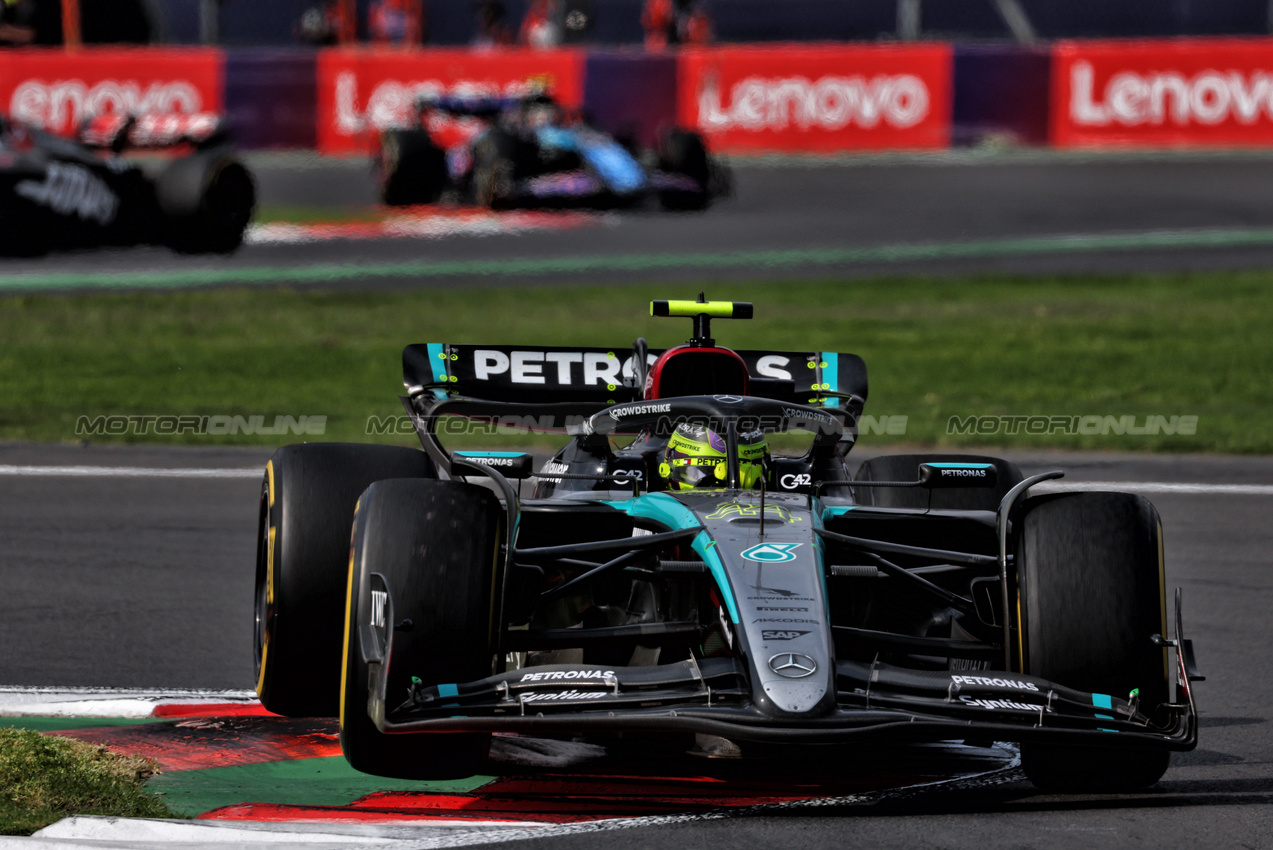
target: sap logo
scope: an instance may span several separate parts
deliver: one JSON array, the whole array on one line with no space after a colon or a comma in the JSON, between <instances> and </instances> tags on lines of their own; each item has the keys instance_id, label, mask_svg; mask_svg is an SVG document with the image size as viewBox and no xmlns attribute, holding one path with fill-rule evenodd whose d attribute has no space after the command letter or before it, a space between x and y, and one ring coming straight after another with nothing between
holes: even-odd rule
<instances>
[{"instance_id":1,"label":"sap logo","mask_svg":"<svg viewBox=\"0 0 1273 850\"><path fill-rule=\"evenodd\" d=\"M767 641L783 641L792 640L810 633L806 630L762 630L762 640Z\"/></svg>"}]
</instances>

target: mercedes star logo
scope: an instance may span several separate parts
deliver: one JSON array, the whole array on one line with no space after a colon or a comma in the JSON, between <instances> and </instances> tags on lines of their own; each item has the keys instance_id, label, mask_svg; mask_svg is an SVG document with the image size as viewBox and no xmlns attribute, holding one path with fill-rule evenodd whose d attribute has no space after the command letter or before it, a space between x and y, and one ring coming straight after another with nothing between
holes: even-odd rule
<instances>
[{"instance_id":1,"label":"mercedes star logo","mask_svg":"<svg viewBox=\"0 0 1273 850\"><path fill-rule=\"evenodd\" d=\"M781 653L770 658L769 665L774 672L781 676L788 678L802 678L813 674L817 668L815 660L806 655L795 653Z\"/></svg>"}]
</instances>

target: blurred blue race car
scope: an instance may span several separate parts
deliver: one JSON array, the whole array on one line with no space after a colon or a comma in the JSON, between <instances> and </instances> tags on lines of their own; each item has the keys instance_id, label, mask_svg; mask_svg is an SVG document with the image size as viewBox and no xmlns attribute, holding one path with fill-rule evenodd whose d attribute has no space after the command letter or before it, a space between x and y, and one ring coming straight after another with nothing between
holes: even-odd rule
<instances>
[{"instance_id":1,"label":"blurred blue race car","mask_svg":"<svg viewBox=\"0 0 1273 850\"><path fill-rule=\"evenodd\" d=\"M426 204L448 199L495 208L578 205L607 206L631 205L654 195L665 209L700 210L730 191L730 174L725 164L709 153L699 133L681 129L665 132L654 149L644 150L593 127L579 113L564 109L544 93L515 97L444 97L419 100L411 127L385 130L372 162L382 202L389 205Z\"/></svg>"}]
</instances>

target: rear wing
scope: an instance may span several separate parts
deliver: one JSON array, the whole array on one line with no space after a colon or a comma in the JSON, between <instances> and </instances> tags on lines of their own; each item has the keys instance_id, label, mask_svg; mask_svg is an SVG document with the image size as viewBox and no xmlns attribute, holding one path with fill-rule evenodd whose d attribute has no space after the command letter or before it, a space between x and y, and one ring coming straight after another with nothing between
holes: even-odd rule
<instances>
[{"instance_id":1,"label":"rear wing","mask_svg":"<svg viewBox=\"0 0 1273 850\"><path fill-rule=\"evenodd\" d=\"M411 396L429 392L437 400L460 397L499 402L542 404L581 402L603 405L639 400L643 395L634 366L635 353L630 349L506 346L429 343L408 345L403 352L404 383ZM858 355L830 352L738 351L750 373L752 395L788 402L860 411L868 390L866 364ZM647 369L663 351L647 351Z\"/></svg>"},{"instance_id":2,"label":"rear wing","mask_svg":"<svg viewBox=\"0 0 1273 850\"><path fill-rule=\"evenodd\" d=\"M197 113L146 113L137 116L117 113L107 113L95 116L84 122L79 133L79 141L91 147L111 150L117 153L127 149L165 149L179 146L204 147L227 141L229 137L228 125L225 119L216 113L201 112Z\"/></svg>"}]
</instances>

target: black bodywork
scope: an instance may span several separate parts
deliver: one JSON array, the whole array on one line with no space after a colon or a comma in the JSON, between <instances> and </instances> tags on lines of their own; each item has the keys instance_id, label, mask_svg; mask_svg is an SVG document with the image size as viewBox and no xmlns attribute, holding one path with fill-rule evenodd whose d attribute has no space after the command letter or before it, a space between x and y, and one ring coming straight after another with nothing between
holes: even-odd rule
<instances>
[{"instance_id":1,"label":"black bodywork","mask_svg":"<svg viewBox=\"0 0 1273 850\"><path fill-rule=\"evenodd\" d=\"M488 481L508 513L498 567L492 676L461 682L414 681L409 693L387 691L394 651L393 589L371 585L388 599L385 617L349 626L375 679L367 711L383 733L506 731L571 734L623 730L684 730L742 741L824 743L855 740L997 740L1183 751L1196 746L1197 723L1190 683L1196 676L1176 597L1175 636L1145 634L1159 647L1172 695L1161 704L1142 708L1136 691L1100 695L1022 671L1016 565L1017 522L1028 489L1061 473L1022 478L1005 462L921 462L905 480L854 480L844 456L856 439L867 391L865 367L855 355L826 352L738 352L754 379L747 394L697 394L650 398L649 365L655 357L639 339L630 357L607 350L429 344L404 351L405 405L440 477ZM657 474L659 453L672 427L681 420L711 425L735 443L738 432L759 427L772 435L803 430L811 439L805 452L772 458L763 490L740 490L736 458L719 490L668 492ZM450 452L438 437L452 418L572 434L573 440L536 474L527 460L506 453ZM876 492L908 488L924 495L916 508L884 507ZM943 493L991 492L994 503L967 510ZM527 476L535 481L529 498L521 493Z\"/></svg>"},{"instance_id":2,"label":"black bodywork","mask_svg":"<svg viewBox=\"0 0 1273 850\"><path fill-rule=\"evenodd\" d=\"M196 124L179 115L176 119L186 131L161 138L151 131L164 119L152 116L141 120L120 120L106 134L89 126L78 140L56 136L12 119L0 118L0 255L33 256L55 250L112 246L166 245L184 253L230 252L240 245L255 206L254 182L245 167L234 158L227 134L219 122ZM171 148L177 156L145 163L119 155L132 147Z\"/></svg>"}]
</instances>

